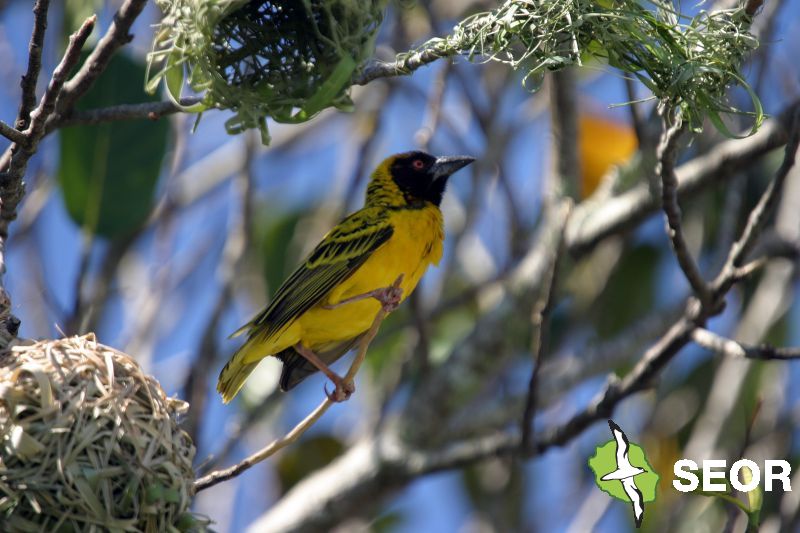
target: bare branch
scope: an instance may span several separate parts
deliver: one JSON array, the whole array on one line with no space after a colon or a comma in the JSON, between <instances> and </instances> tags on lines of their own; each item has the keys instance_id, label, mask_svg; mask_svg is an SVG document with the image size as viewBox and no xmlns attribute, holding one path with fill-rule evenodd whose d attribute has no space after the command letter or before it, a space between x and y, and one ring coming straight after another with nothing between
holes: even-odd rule
<instances>
[{"instance_id":1,"label":"bare branch","mask_svg":"<svg viewBox=\"0 0 800 533\"><path fill-rule=\"evenodd\" d=\"M786 143L784 158L781 165L756 206L750 213L746 224L739 239L732 245L725 263L719 274L712 284L713 291L716 296L726 293L730 287L740 276L738 270L755 243L756 238L762 229L766 218L773 212L778 196L778 191L782 190L786 178L795 163L797 150L800 143L800 109L794 115L789 141Z\"/></svg>"},{"instance_id":2,"label":"bare branch","mask_svg":"<svg viewBox=\"0 0 800 533\"><path fill-rule=\"evenodd\" d=\"M112 121L145 119L152 120L157 120L165 116L177 113L182 111L181 107L170 101L152 102L134 104L124 104L101 108L86 110L75 110L63 116L58 117L58 120L51 120L47 125L48 133L60 127L82 124L89 125ZM180 101L182 106L191 106L201 101L199 97L186 97Z\"/></svg>"},{"instance_id":3,"label":"bare branch","mask_svg":"<svg viewBox=\"0 0 800 533\"><path fill-rule=\"evenodd\" d=\"M22 180L29 160L37 150L39 142L44 135L44 123L53 110L57 99L69 73L76 64L79 58L80 51L93 29L96 20L94 16L86 20L78 31L71 36L65 53L61 61L54 71L47 89L39 105L30 115L30 123L28 127L23 133L26 138L25 142L13 145L3 158L9 160L7 169L0 183L0 196L3 200L0 212L0 240L4 241L8 234L8 225L16 216L16 208L24 193L24 185Z\"/></svg>"},{"instance_id":4,"label":"bare branch","mask_svg":"<svg viewBox=\"0 0 800 533\"><path fill-rule=\"evenodd\" d=\"M36 90L39 74L41 70L41 60L45 34L47 26L47 18L49 6L49 0L37 0L33 7L34 21L34 26L28 48L28 63L26 72L22 77L20 85L22 90L21 102L16 123L17 130L22 131L28 128L30 120L29 116L36 104Z\"/></svg>"},{"instance_id":5,"label":"bare branch","mask_svg":"<svg viewBox=\"0 0 800 533\"><path fill-rule=\"evenodd\" d=\"M704 348L727 357L763 360L791 360L800 358L800 347L775 347L768 344L755 345L747 345L722 336L703 328L696 328L692 333L692 340Z\"/></svg>"},{"instance_id":6,"label":"bare branch","mask_svg":"<svg viewBox=\"0 0 800 533\"><path fill-rule=\"evenodd\" d=\"M86 93L99 76L106 68L113 54L122 46L131 41L132 37L129 33L131 26L146 4L148 0L126 0L115 15L111 25L105 34L98 42L79 70L65 86L58 99L56 112L57 116L67 115L77 100Z\"/></svg>"},{"instance_id":7,"label":"bare branch","mask_svg":"<svg viewBox=\"0 0 800 533\"><path fill-rule=\"evenodd\" d=\"M666 216L668 226L667 231L677 260L695 294L704 302L709 301L709 289L689 249L684 236L681 222L682 214L677 199L678 179L675 172L675 164L679 137L684 129L680 117L670 108L662 110L662 135L657 150L658 161L656 170L656 174L660 176L662 188L662 208ZM674 120L673 125L668 122Z\"/></svg>"},{"instance_id":8,"label":"bare branch","mask_svg":"<svg viewBox=\"0 0 800 533\"><path fill-rule=\"evenodd\" d=\"M4 122L0 120L0 135L2 135L13 142L19 144L26 142L27 138L22 132L10 126Z\"/></svg>"},{"instance_id":9,"label":"bare branch","mask_svg":"<svg viewBox=\"0 0 800 533\"><path fill-rule=\"evenodd\" d=\"M353 81L353 85L364 85L379 78L384 78L393 77L410 74L414 71L439 59L453 56L457 53L452 50L443 50L427 48L421 51L417 51L410 53L406 56L390 63L377 62L365 68Z\"/></svg>"},{"instance_id":10,"label":"bare branch","mask_svg":"<svg viewBox=\"0 0 800 533\"><path fill-rule=\"evenodd\" d=\"M697 157L675 169L678 183L677 192L679 199L689 196L714 183L728 179L736 172L748 166L768 152L787 143L794 113L800 106L800 101L795 101L778 116L765 122L757 133L747 138L730 140L717 145L713 151L705 155ZM636 225L659 209L658 200L652 196L647 183L643 183L620 195L607 199L599 205L583 202L575 208L566 234L568 251L574 256L581 256L608 236L620 233Z\"/></svg>"},{"instance_id":11,"label":"bare branch","mask_svg":"<svg viewBox=\"0 0 800 533\"><path fill-rule=\"evenodd\" d=\"M294 442L319 420L326 411L332 406L334 402L326 398L304 419L284 436L273 441L263 448L235 465L228 468L211 472L195 481L193 487L196 493L233 478L266 459Z\"/></svg>"},{"instance_id":12,"label":"bare branch","mask_svg":"<svg viewBox=\"0 0 800 533\"><path fill-rule=\"evenodd\" d=\"M521 449L527 449L534 433L533 420L536 411L537 383L539 373L542 366L542 356L548 347L550 317L556 285L557 274L564 247L564 232L572 207L572 203L569 199L559 206L551 208L558 211L555 215L560 222L561 229L552 255L550 267L540 286L540 296L534 305L531 321L532 325L531 342L531 352L533 363L533 367L529 381L528 390L521 422Z\"/></svg>"}]
</instances>

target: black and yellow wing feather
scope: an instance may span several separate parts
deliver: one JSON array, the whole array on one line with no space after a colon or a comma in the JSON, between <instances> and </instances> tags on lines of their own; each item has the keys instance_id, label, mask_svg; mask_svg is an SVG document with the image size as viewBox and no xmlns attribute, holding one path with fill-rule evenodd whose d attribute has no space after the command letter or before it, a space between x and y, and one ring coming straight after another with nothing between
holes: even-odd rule
<instances>
[{"instance_id":1,"label":"black and yellow wing feather","mask_svg":"<svg viewBox=\"0 0 800 533\"><path fill-rule=\"evenodd\" d=\"M336 226L309 255L306 259L280 287L271 303L250 322L236 332L233 336L246 332L251 336L266 339L279 332L296 318L322 301L338 285L351 275L383 244L393 235L393 229L384 210L373 208L365 208L350 215Z\"/></svg>"}]
</instances>

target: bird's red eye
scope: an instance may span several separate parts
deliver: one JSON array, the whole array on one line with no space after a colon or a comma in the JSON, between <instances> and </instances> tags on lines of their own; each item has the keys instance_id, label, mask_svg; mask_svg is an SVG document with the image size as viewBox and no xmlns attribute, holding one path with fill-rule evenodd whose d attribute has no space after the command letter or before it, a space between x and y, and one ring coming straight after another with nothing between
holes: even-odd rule
<instances>
[{"instance_id":1,"label":"bird's red eye","mask_svg":"<svg viewBox=\"0 0 800 533\"><path fill-rule=\"evenodd\" d=\"M413 161L412 165L414 169L418 170L422 170L424 167L424 163L421 159L417 159Z\"/></svg>"}]
</instances>

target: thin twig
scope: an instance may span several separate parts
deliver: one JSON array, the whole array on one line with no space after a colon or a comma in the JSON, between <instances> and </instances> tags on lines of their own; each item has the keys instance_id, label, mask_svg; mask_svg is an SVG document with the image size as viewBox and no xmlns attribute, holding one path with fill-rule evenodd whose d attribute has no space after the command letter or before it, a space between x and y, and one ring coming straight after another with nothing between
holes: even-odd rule
<instances>
[{"instance_id":1,"label":"thin twig","mask_svg":"<svg viewBox=\"0 0 800 533\"><path fill-rule=\"evenodd\" d=\"M744 344L722 336L703 328L696 328L692 333L692 340L704 348L727 357L761 360L791 360L800 358L800 347L775 347L769 344L753 345Z\"/></svg>"},{"instance_id":2,"label":"thin twig","mask_svg":"<svg viewBox=\"0 0 800 533\"><path fill-rule=\"evenodd\" d=\"M58 117L58 120L52 120L48 122L47 127L48 132L61 127L80 124L89 125L113 121L146 119L155 121L165 116L177 113L182 111L181 107L170 101L150 102L134 104L123 104L101 108L85 110L74 110L64 116ZM191 106L201 101L199 97L188 97L181 100L181 106Z\"/></svg>"},{"instance_id":3,"label":"thin twig","mask_svg":"<svg viewBox=\"0 0 800 533\"><path fill-rule=\"evenodd\" d=\"M439 50L431 48L427 48L421 51L416 51L409 54L405 57L390 63L377 62L364 69L353 81L353 85L364 85L379 78L387 78L410 74L414 71L439 59L453 56L457 54L457 51L451 50Z\"/></svg>"},{"instance_id":4,"label":"thin twig","mask_svg":"<svg viewBox=\"0 0 800 533\"><path fill-rule=\"evenodd\" d=\"M193 485L195 494L219 483L233 478L294 442L319 420L324 413L335 403L326 397L311 413L284 436L272 442L257 452L251 455L232 467L225 469L214 471L196 480ZM344 378L345 383L351 383L363 362L369 347L387 313L382 306L377 313L370 328L359 344L359 350ZM400 275L391 287L398 288L404 276Z\"/></svg>"},{"instance_id":5,"label":"thin twig","mask_svg":"<svg viewBox=\"0 0 800 533\"><path fill-rule=\"evenodd\" d=\"M26 142L27 138L24 133L14 128L2 121L0 121L0 135L2 135L13 142L19 144Z\"/></svg>"},{"instance_id":6,"label":"thin twig","mask_svg":"<svg viewBox=\"0 0 800 533\"><path fill-rule=\"evenodd\" d=\"M687 280L695 293L701 301L705 302L709 300L709 289L689 249L684 236L681 220L682 216L677 197L678 181L675 171L675 163L677 156L678 140L684 129L680 117L676 117L669 107L662 112L662 135L657 150L658 161L656 170L656 174L660 176L662 187L662 208L666 216L667 224L667 231L677 260ZM674 121L671 125L670 120Z\"/></svg>"},{"instance_id":7,"label":"thin twig","mask_svg":"<svg viewBox=\"0 0 800 533\"><path fill-rule=\"evenodd\" d=\"M126 0L115 14L111 25L107 31L89 55L79 70L65 86L59 97L57 104L56 115L64 115L70 111L78 99L86 93L100 75L106 68L113 55L118 49L132 40L132 35L129 33L133 23L147 3L147 0Z\"/></svg>"},{"instance_id":8,"label":"thin twig","mask_svg":"<svg viewBox=\"0 0 800 533\"><path fill-rule=\"evenodd\" d=\"M16 122L16 128L20 131L27 129L30 121L29 115L36 105L36 90L39 74L41 70L41 61L45 34L47 26L47 18L50 0L37 0L33 8L34 24L28 49L28 63L26 72L22 77L20 85L22 90L21 101Z\"/></svg>"},{"instance_id":9,"label":"thin twig","mask_svg":"<svg viewBox=\"0 0 800 533\"><path fill-rule=\"evenodd\" d=\"M293 443L318 421L322 416L334 403L331 399L326 398L304 419L294 427L284 436L275 440L260 450L233 466L228 468L211 472L195 481L193 487L196 493L233 478L266 459L282 449Z\"/></svg>"},{"instance_id":10,"label":"thin twig","mask_svg":"<svg viewBox=\"0 0 800 533\"><path fill-rule=\"evenodd\" d=\"M789 139L786 145L783 162L757 204L750 213L746 224L739 239L731 246L727 259L719 274L712 284L712 291L715 296L726 293L734 282L739 279L741 274L739 270L743 261L754 245L757 237L760 233L767 217L772 213L778 198L778 193L783 189L783 185L791 169L795 163L797 150L800 143L800 109L794 113Z\"/></svg>"},{"instance_id":11,"label":"thin twig","mask_svg":"<svg viewBox=\"0 0 800 533\"><path fill-rule=\"evenodd\" d=\"M48 86L38 107L31 112L29 125L23 133L26 138L24 142L13 144L2 157L0 168L7 171L0 173L0 197L2 201L0 208L0 277L5 273L5 242L7 238L9 224L17 217L17 207L24 194L24 184L23 179L28 162L38 148L39 143L44 135L44 123L52 112L57 98L69 73L78 61L80 52L88 37L93 30L96 19L93 15L84 22L80 29L70 36L67 48L61 61L54 71Z\"/></svg>"},{"instance_id":12,"label":"thin twig","mask_svg":"<svg viewBox=\"0 0 800 533\"><path fill-rule=\"evenodd\" d=\"M799 99L787 106L778 116L765 122L757 133L745 139L733 139L718 144L712 152L695 158L679 166L675 172L678 179L678 198L693 196L702 189L716 183L724 182L733 175L748 167L771 150L785 145L789 137L793 115L800 106ZM582 256L607 237L619 234L637 225L659 209L659 201L651 194L649 183L643 183L622 194L611 198L598 205L585 201L576 207L566 234L569 253L573 256Z\"/></svg>"},{"instance_id":13,"label":"thin twig","mask_svg":"<svg viewBox=\"0 0 800 533\"><path fill-rule=\"evenodd\" d=\"M533 367L529 381L528 389L521 424L521 449L527 449L534 435L533 418L536 410L537 384L538 377L542 364L542 355L548 348L550 313L553 303L555 290L557 285L557 274L564 249L564 232L572 207L572 203L569 199L559 206L552 208L558 210L557 217L561 220L560 224L561 230L551 260L551 264L540 286L540 296L534 305L532 316L531 350Z\"/></svg>"}]
</instances>

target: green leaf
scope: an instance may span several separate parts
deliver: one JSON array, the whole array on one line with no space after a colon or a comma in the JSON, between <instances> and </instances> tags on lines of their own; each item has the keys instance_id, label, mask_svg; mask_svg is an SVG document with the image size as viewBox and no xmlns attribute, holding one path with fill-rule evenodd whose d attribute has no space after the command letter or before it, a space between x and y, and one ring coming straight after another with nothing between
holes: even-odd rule
<instances>
[{"instance_id":1,"label":"green leaf","mask_svg":"<svg viewBox=\"0 0 800 533\"><path fill-rule=\"evenodd\" d=\"M152 121L144 120L120 121L68 127L60 131L60 161L58 176L67 210L73 220L90 232L110 238L127 235L145 222L154 201L154 193L168 142L169 125L166 120ZM122 104L158 101L158 97L150 96L144 92L142 80L146 77L144 63L121 54L117 54L86 96L79 101L78 109L92 109Z\"/></svg>"}]
</instances>

